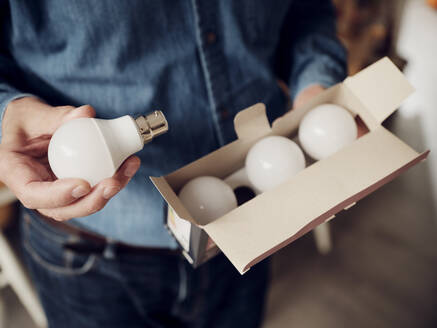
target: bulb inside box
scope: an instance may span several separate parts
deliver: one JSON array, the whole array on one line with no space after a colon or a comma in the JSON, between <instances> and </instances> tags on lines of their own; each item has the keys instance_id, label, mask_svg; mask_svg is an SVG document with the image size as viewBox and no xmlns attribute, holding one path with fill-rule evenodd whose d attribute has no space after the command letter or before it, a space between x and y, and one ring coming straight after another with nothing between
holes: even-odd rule
<instances>
[{"instance_id":1,"label":"bulb inside box","mask_svg":"<svg viewBox=\"0 0 437 328\"><path fill-rule=\"evenodd\" d=\"M269 136L262 139L252 146L246 157L245 165L249 181L254 187L263 192L272 189L286 181L305 168L305 158L303 153L299 146L293 141L285 137L279 136Z\"/></svg>"},{"instance_id":2,"label":"bulb inside box","mask_svg":"<svg viewBox=\"0 0 437 328\"><path fill-rule=\"evenodd\" d=\"M222 216L237 207L237 199L231 187L222 180L212 176L202 176L193 179L184 185L179 194L179 198L190 213L199 223L206 224Z\"/></svg>"},{"instance_id":3,"label":"bulb inside box","mask_svg":"<svg viewBox=\"0 0 437 328\"><path fill-rule=\"evenodd\" d=\"M282 136L271 135L263 138L251 146L245 158L245 164L244 168L224 179L224 180L232 189L223 187L223 181L214 177L197 177L186 183L179 194L180 199L194 218L205 225L255 197L255 195L272 189L286 182L306 168L305 154L317 161L330 156L353 142L357 137L357 129L355 121L352 115L347 109L335 104L321 104L309 110L304 116L299 125L298 139L301 146L289 138ZM233 188L235 197L230 197L230 193Z\"/></svg>"},{"instance_id":4,"label":"bulb inside box","mask_svg":"<svg viewBox=\"0 0 437 328\"><path fill-rule=\"evenodd\" d=\"M305 115L300 123L298 135L299 141L305 153L315 160L320 160L332 155L348 145L354 142L357 137L357 126L352 115L344 108L338 105L330 104L322 104L312 109Z\"/></svg>"}]
</instances>

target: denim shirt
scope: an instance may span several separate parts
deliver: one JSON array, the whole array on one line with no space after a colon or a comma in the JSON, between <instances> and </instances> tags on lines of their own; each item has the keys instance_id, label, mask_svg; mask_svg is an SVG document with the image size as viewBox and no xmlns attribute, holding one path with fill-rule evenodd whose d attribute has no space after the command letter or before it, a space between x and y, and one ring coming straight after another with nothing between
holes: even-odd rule
<instances>
[{"instance_id":1,"label":"denim shirt","mask_svg":"<svg viewBox=\"0 0 437 328\"><path fill-rule=\"evenodd\" d=\"M170 130L147 145L138 155L142 161L141 168L131 182L99 212L88 217L75 219L69 222L113 239L137 245L160 247L176 247L175 243L163 226L164 202L147 177L165 175L235 139L233 119L237 112L257 102L266 103L270 121L284 113L289 99L311 84L318 83L328 87L345 78L345 52L335 35L335 21L331 2L324 0L284 0L280 1L248 0L203 1L199 0L163 1L142 0L120 1L56 0L9 1L0 0L0 115L11 100L28 95L35 95L53 106L92 104L99 118L114 118L128 114L134 116L160 108L168 119ZM278 85L277 80L282 80L291 88L288 97Z\"/></svg>"}]
</instances>

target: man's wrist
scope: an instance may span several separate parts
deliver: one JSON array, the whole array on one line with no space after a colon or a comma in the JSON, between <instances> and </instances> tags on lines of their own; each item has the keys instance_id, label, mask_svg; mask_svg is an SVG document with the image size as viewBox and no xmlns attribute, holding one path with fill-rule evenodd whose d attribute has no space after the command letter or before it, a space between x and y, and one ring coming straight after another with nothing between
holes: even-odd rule
<instances>
[{"instance_id":1,"label":"man's wrist","mask_svg":"<svg viewBox=\"0 0 437 328\"><path fill-rule=\"evenodd\" d=\"M296 108L301 106L317 95L325 90L325 87L320 84L315 83L317 84L312 84L306 87L299 92L296 96L293 102L293 108Z\"/></svg>"}]
</instances>

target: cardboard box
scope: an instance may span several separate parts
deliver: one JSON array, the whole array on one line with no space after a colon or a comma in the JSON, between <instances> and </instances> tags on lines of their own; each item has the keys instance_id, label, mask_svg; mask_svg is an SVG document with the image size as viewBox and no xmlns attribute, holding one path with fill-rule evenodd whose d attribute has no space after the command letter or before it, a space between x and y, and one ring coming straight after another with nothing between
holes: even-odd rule
<instances>
[{"instance_id":1,"label":"cardboard box","mask_svg":"<svg viewBox=\"0 0 437 328\"><path fill-rule=\"evenodd\" d=\"M180 222L196 232L205 232L228 258L241 274L257 263L311 230L320 224L333 218L339 211L351 207L359 200L393 179L409 168L425 159L430 151L418 153L386 129L381 124L401 103L405 98L413 92L413 88L393 63L388 58L384 58L355 75L321 93L305 105L287 113L269 126L264 104L257 104L238 113L234 121L237 140L164 177L151 177L152 181L165 199L171 212L177 215ZM359 115L370 131L350 145L329 157L314 163L283 184L256 197L223 216L208 224L196 221L184 207L177 195L183 184L196 177L207 175L224 178L244 167L245 157L251 146L260 139L269 135L295 136L301 119L309 110L322 103L333 103L343 106L355 115ZM205 257L205 253L200 254L200 249L206 247L205 235L194 251L189 243L185 253ZM204 259L196 257L192 263L200 264Z\"/></svg>"},{"instance_id":2,"label":"cardboard box","mask_svg":"<svg viewBox=\"0 0 437 328\"><path fill-rule=\"evenodd\" d=\"M169 205L167 208L167 214L164 219L165 226L178 242L182 249L183 254L190 263L195 267L197 267L219 253L221 251L204 230L197 225L183 219L179 217L177 213ZM236 194L239 205L254 197L255 195L261 193L249 181L244 167L223 180L233 189Z\"/></svg>"}]
</instances>

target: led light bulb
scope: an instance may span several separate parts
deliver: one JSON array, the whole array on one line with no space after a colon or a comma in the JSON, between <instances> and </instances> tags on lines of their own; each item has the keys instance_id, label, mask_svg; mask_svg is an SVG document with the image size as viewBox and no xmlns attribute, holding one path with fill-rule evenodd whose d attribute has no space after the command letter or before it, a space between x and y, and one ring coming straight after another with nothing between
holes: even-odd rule
<instances>
[{"instance_id":1,"label":"led light bulb","mask_svg":"<svg viewBox=\"0 0 437 328\"><path fill-rule=\"evenodd\" d=\"M156 111L151 114L134 119L128 115L115 119L107 120L91 118L80 118L69 121L58 128L51 138L48 150L48 158L51 169L57 178L80 178L89 182L92 187L102 180L112 176L127 157L139 151L155 137L168 131L168 125L164 115L161 111Z\"/></svg>"},{"instance_id":2,"label":"led light bulb","mask_svg":"<svg viewBox=\"0 0 437 328\"><path fill-rule=\"evenodd\" d=\"M357 127L353 117L347 110L340 106L332 104L324 104L316 107L306 114L300 123L298 136L302 147L309 156L316 160L320 160L327 157L353 142L357 137Z\"/></svg>"},{"instance_id":3,"label":"led light bulb","mask_svg":"<svg viewBox=\"0 0 437 328\"><path fill-rule=\"evenodd\" d=\"M182 202L191 215L201 224L207 224L231 211L237 207L237 199L231 187L222 180L218 178L210 176L201 176L193 179L186 183L179 193L179 197Z\"/></svg>"},{"instance_id":4,"label":"led light bulb","mask_svg":"<svg viewBox=\"0 0 437 328\"><path fill-rule=\"evenodd\" d=\"M246 158L246 167L247 175L249 180L255 188L263 192L273 188L284 182L305 168L305 160L303 152L296 143L289 139L281 136L269 136L258 141L249 151Z\"/></svg>"}]
</instances>

